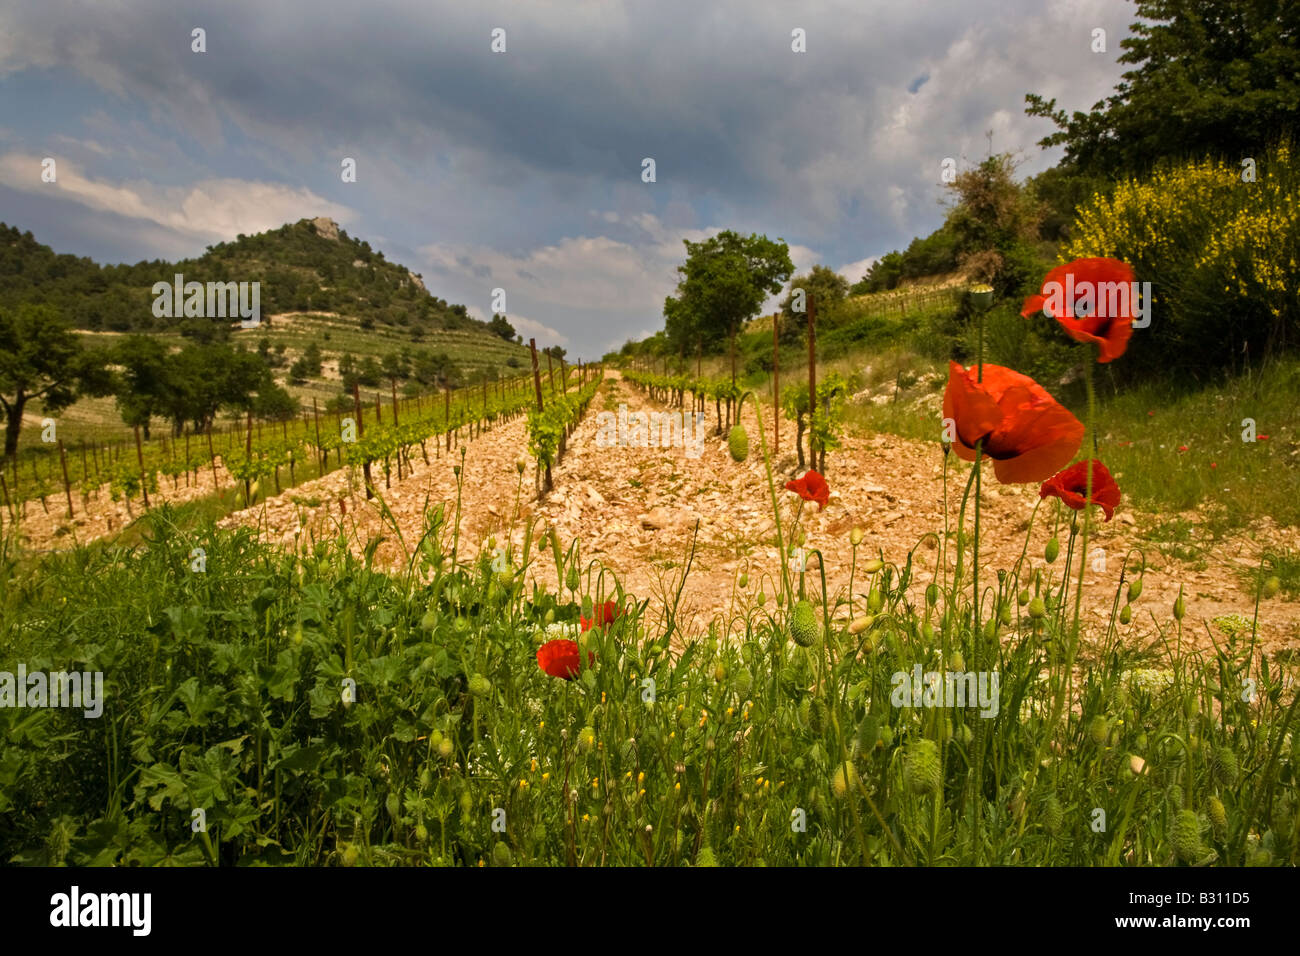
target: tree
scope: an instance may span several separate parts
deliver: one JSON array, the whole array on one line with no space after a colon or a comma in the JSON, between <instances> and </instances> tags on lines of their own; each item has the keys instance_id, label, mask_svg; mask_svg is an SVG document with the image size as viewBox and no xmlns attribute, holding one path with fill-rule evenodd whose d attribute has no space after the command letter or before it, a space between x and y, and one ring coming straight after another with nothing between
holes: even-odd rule
<instances>
[{"instance_id":1,"label":"tree","mask_svg":"<svg viewBox=\"0 0 1300 956\"><path fill-rule=\"evenodd\" d=\"M790 291L780 306L782 318L780 336L783 343L802 341L807 327L807 311L794 312L795 289L803 289L805 294L804 309L807 310L807 299L810 295L814 300L817 316L824 317L847 298L849 284L846 279L828 267L815 264L810 273L804 276L797 276L791 280Z\"/></svg>"},{"instance_id":2,"label":"tree","mask_svg":"<svg viewBox=\"0 0 1300 956\"><path fill-rule=\"evenodd\" d=\"M169 350L159 339L144 335L130 335L123 338L115 351L115 361L122 369L116 380L115 396L118 409L124 424L141 427L145 438L149 439L152 416L162 414L167 393L172 387Z\"/></svg>"},{"instance_id":3,"label":"tree","mask_svg":"<svg viewBox=\"0 0 1300 956\"><path fill-rule=\"evenodd\" d=\"M744 322L758 313L767 296L778 294L794 270L786 242L752 234L747 238L728 230L700 242L683 241L687 252L686 262L677 268L680 275L676 296L665 302L665 315L670 320L682 323L692 330L698 344L726 338L730 346L733 388L735 384L735 336Z\"/></svg>"},{"instance_id":4,"label":"tree","mask_svg":"<svg viewBox=\"0 0 1300 956\"><path fill-rule=\"evenodd\" d=\"M1095 104L1089 112L1057 110L1055 100L1027 93L1026 114L1051 120L1059 128L1038 143L1042 148L1065 144L1064 165L1083 173L1144 173L1161 158L1213 155L1235 159L1260 154L1271 141L1300 131L1300 5L1290 0L1135 0L1138 21L1131 25L1132 35L1122 40L1119 62L1132 65L1111 96Z\"/></svg>"},{"instance_id":5,"label":"tree","mask_svg":"<svg viewBox=\"0 0 1300 956\"><path fill-rule=\"evenodd\" d=\"M105 395L112 391L112 379L100 357L83 349L79 339L54 308L46 305L22 304L12 311L0 311L0 405L6 416L4 454L7 458L16 455L25 409L30 400L39 399L47 412L56 412L72 404L80 394Z\"/></svg>"},{"instance_id":6,"label":"tree","mask_svg":"<svg viewBox=\"0 0 1300 956\"><path fill-rule=\"evenodd\" d=\"M515 330L503 314L495 314L487 326L488 331L500 337L507 342L513 341L516 333Z\"/></svg>"},{"instance_id":7,"label":"tree","mask_svg":"<svg viewBox=\"0 0 1300 956\"><path fill-rule=\"evenodd\" d=\"M1009 153L987 157L978 166L961 171L949 187L957 198L945 221L945 229L955 238L955 250L959 265L982 281L992 284L999 296L1018 294L1024 285L1035 277L1038 271L1032 243L1037 237L1043 210L1030 192L1014 180L1015 163Z\"/></svg>"}]
</instances>

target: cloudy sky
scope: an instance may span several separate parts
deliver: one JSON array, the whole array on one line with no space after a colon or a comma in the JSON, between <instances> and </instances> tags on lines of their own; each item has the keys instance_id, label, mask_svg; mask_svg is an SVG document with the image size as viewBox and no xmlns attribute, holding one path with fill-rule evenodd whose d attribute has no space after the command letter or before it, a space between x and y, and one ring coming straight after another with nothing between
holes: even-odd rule
<instances>
[{"instance_id":1,"label":"cloudy sky","mask_svg":"<svg viewBox=\"0 0 1300 956\"><path fill-rule=\"evenodd\" d=\"M785 238L798 269L825 262L856 281L874 258L934 229L942 220L941 161L978 162L989 149L1021 151L1027 176L1060 158L1033 145L1051 128L1022 114L1024 93L1038 91L1069 109L1086 109L1109 92L1123 68L1116 61L1135 8L1126 0L914 0L904 3L753 0L584 0L466 3L384 0L98 0L94 3L6 0L0 14L0 218L59 250L114 263L197 255L209 244L322 214L423 276L430 291L488 318L493 287L506 289L508 317L521 333L589 357L662 327L662 300L673 290L683 242L727 228ZM57 161L57 183L40 179L45 156ZM356 159L356 183L342 182L341 163ZM206 53L191 50L195 27L206 30ZM642 182L643 159L654 159L656 182ZM806 53L792 52L793 30L805 31ZM1091 50L1097 28L1106 30L1106 53ZM492 52L495 29L504 30L505 53Z\"/></svg>"}]
</instances>

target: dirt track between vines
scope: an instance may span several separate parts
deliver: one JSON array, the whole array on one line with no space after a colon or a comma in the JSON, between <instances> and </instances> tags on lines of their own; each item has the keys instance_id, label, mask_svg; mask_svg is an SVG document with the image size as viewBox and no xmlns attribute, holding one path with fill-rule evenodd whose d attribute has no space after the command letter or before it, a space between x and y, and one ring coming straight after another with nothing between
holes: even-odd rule
<instances>
[{"instance_id":1,"label":"dirt track between vines","mask_svg":"<svg viewBox=\"0 0 1300 956\"><path fill-rule=\"evenodd\" d=\"M525 522L531 518L558 530L563 547L579 538L583 566L593 559L616 574L627 592L650 603L649 616L656 620L677 590L698 521L695 555L681 594L680 612L698 628L743 610L765 590L770 611L779 569L771 503L752 405L744 408L751 453L745 463L732 462L723 437L715 435L712 404L705 415L701 455L692 458L683 447L599 446L600 413L625 403L630 412L667 410L611 372L554 470L554 491L536 500L532 462L524 473L517 514L518 462L527 458L525 419L503 423L467 443L459 556L473 557L490 537L503 545L513 517L516 555L522 547ZM900 566L916 548L913 599L918 605L939 564L936 532L944 527L942 459L938 446L882 435L849 435L827 462L831 499L823 512L810 503L800 511L807 546L823 552L832 599L847 586L852 555L850 532L855 525L864 529L854 590L859 609L865 587L860 564L878 554ZM1093 636L1104 631L1124 555L1132 548L1145 548L1150 566L1125 639L1146 643L1158 637L1153 617L1171 634L1172 608L1181 583L1187 608L1182 640L1209 649L1208 627L1221 614L1254 615L1254 604L1229 569L1256 565L1261 548L1296 541L1295 531L1266 525L1219 545L1216 565L1200 572L1161 555L1137 533L1160 517L1142 514L1130 516L1125 502L1112 521L1095 527L1092 548L1106 549L1106 569L1086 572L1085 606ZM282 543L345 530L358 551L376 535L386 536L376 560L391 565L404 561L403 551L373 504L368 505L341 470L224 521L257 525ZM1001 486L991 481L984 484L981 567L986 583L1019 560L1029 519L1038 500L1037 486ZM413 473L382 493L410 548L419 536L426 506L445 501L448 515L454 513L457 482L444 446L437 460L430 442L430 466L416 453ZM1300 646L1297 603L1276 599L1260 605L1261 644L1269 650ZM787 535L798 498L782 486L798 473L791 425L786 421L773 475ZM533 549L529 579L552 591L558 585L550 548ZM1050 501L1040 508L1027 557L1038 568L1050 532ZM955 529L966 470L952 460L948 484L949 527ZM293 503L291 498L321 497L316 509ZM821 589L815 570L807 576L810 592ZM770 410L763 416L769 444L772 438ZM737 587L740 572L748 571L748 588ZM347 516L340 514L339 497L347 498ZM596 591L594 576L582 591Z\"/></svg>"},{"instance_id":2,"label":"dirt track between vines","mask_svg":"<svg viewBox=\"0 0 1300 956\"><path fill-rule=\"evenodd\" d=\"M343 468L229 515L220 524L254 526L269 540L290 548L343 533L358 554L377 537L376 563L388 567L402 566L424 527L425 509L444 502L449 518L455 514L458 447L466 446L458 557L473 558L491 537L501 546L512 524L516 557L529 519L557 529L564 548L578 537L583 567L593 560L616 574L627 592L649 602L649 619L660 619L678 587L698 522L695 552L680 598L681 620L697 630L716 618L725 626L765 591L771 611L780 567L768 488L752 404L743 410L751 451L745 463L732 462L709 405L700 432L704 438L697 458L681 447L599 446L600 413L624 403L630 412L668 410L612 372L568 442L568 452L554 470L554 490L537 499L523 416L497 425L470 440L463 432L451 452L430 439L427 465L417 447L410 472L386 482L380 464L373 467L374 479L405 540L401 544L375 501L368 502L349 470ZM810 503L799 512L807 547L822 551L832 601L849 584L852 527L864 529L853 592L859 609L866 589L860 564L878 555L901 566L915 548L912 600L918 605L939 564L937 534L944 526L942 455L936 445L886 435L850 434L828 460L829 503L823 512ZM1092 547L1106 549L1106 568L1085 573L1085 606L1093 639L1104 631L1123 557L1132 548L1144 548L1150 567L1125 640L1145 644L1158 638L1155 620L1170 634L1173 604L1181 583L1185 596L1184 642L1209 650L1211 621L1222 614L1254 615L1253 599L1242 588L1234 569L1254 566L1265 547L1297 547L1298 532L1264 523L1217 545L1211 566L1203 571L1164 556L1139 534L1163 518L1134 511L1123 500L1113 521L1095 526ZM983 492L981 576L987 582L1019 560L1038 486L1001 486L989 480ZM123 504L109 502L106 487L86 515L78 498L69 535L62 496L49 499L50 515L31 502L23 528L28 548L52 548L103 537L130 521ZM1278 598L1260 605L1260 635L1265 650L1300 647L1300 604ZM773 475L787 538L798 498L782 486L798 473L791 424L784 421ZM558 584L550 549L532 547L529 580L552 592ZM1040 508L1026 558L1038 568L1050 529L1051 502ZM954 459L949 464L948 527L954 530L967 467ZM197 487L172 491L167 478L154 499L183 500L212 491L212 474L204 467ZM814 563L807 579L810 594L821 591ZM771 409L765 409L766 438L772 441ZM521 480L515 463L528 460L519 495ZM748 572L748 588L737 587L740 572ZM581 589L595 595L595 575ZM614 590L608 573L603 588Z\"/></svg>"}]
</instances>

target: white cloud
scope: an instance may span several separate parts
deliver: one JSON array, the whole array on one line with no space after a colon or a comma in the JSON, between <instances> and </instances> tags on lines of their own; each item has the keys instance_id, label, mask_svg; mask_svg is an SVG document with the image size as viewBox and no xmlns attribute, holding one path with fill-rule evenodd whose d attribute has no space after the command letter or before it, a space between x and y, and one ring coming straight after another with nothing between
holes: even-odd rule
<instances>
[{"instance_id":1,"label":"white cloud","mask_svg":"<svg viewBox=\"0 0 1300 956\"><path fill-rule=\"evenodd\" d=\"M880 257L872 256L840 266L836 271L848 280L850 284L854 284L861 280Z\"/></svg>"},{"instance_id":2,"label":"white cloud","mask_svg":"<svg viewBox=\"0 0 1300 956\"><path fill-rule=\"evenodd\" d=\"M41 180L41 157L11 151L0 157L0 177L10 187L30 193L47 193L79 203L87 208L146 221L194 238L228 240L238 234L262 232L305 217L328 216L344 224L353 218L352 210L323 198L304 187L290 187L280 184L227 178L202 180L182 187L163 187L144 182L110 183L89 178L72 161L56 159L57 182L47 183Z\"/></svg>"}]
</instances>

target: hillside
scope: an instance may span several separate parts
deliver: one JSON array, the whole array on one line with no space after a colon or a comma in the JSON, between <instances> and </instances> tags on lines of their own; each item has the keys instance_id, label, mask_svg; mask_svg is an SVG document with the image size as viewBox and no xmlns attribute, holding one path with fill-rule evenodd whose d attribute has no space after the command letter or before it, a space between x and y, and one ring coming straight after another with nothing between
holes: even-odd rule
<instances>
[{"instance_id":1,"label":"hillside","mask_svg":"<svg viewBox=\"0 0 1300 956\"><path fill-rule=\"evenodd\" d=\"M355 320L364 329L387 327L415 341L443 330L462 330L490 335L487 325L470 317L463 305L451 304L429 293L418 274L388 260L365 241L350 236L329 218L303 219L275 230L212 246L200 257L171 262L156 260L127 265L98 265L91 259L56 253L27 233L0 222L0 307L32 302L55 304L75 327L93 331L124 332L176 332L178 320L153 316L153 284L183 273L188 281L259 281L263 318L286 312L332 312Z\"/></svg>"}]
</instances>

